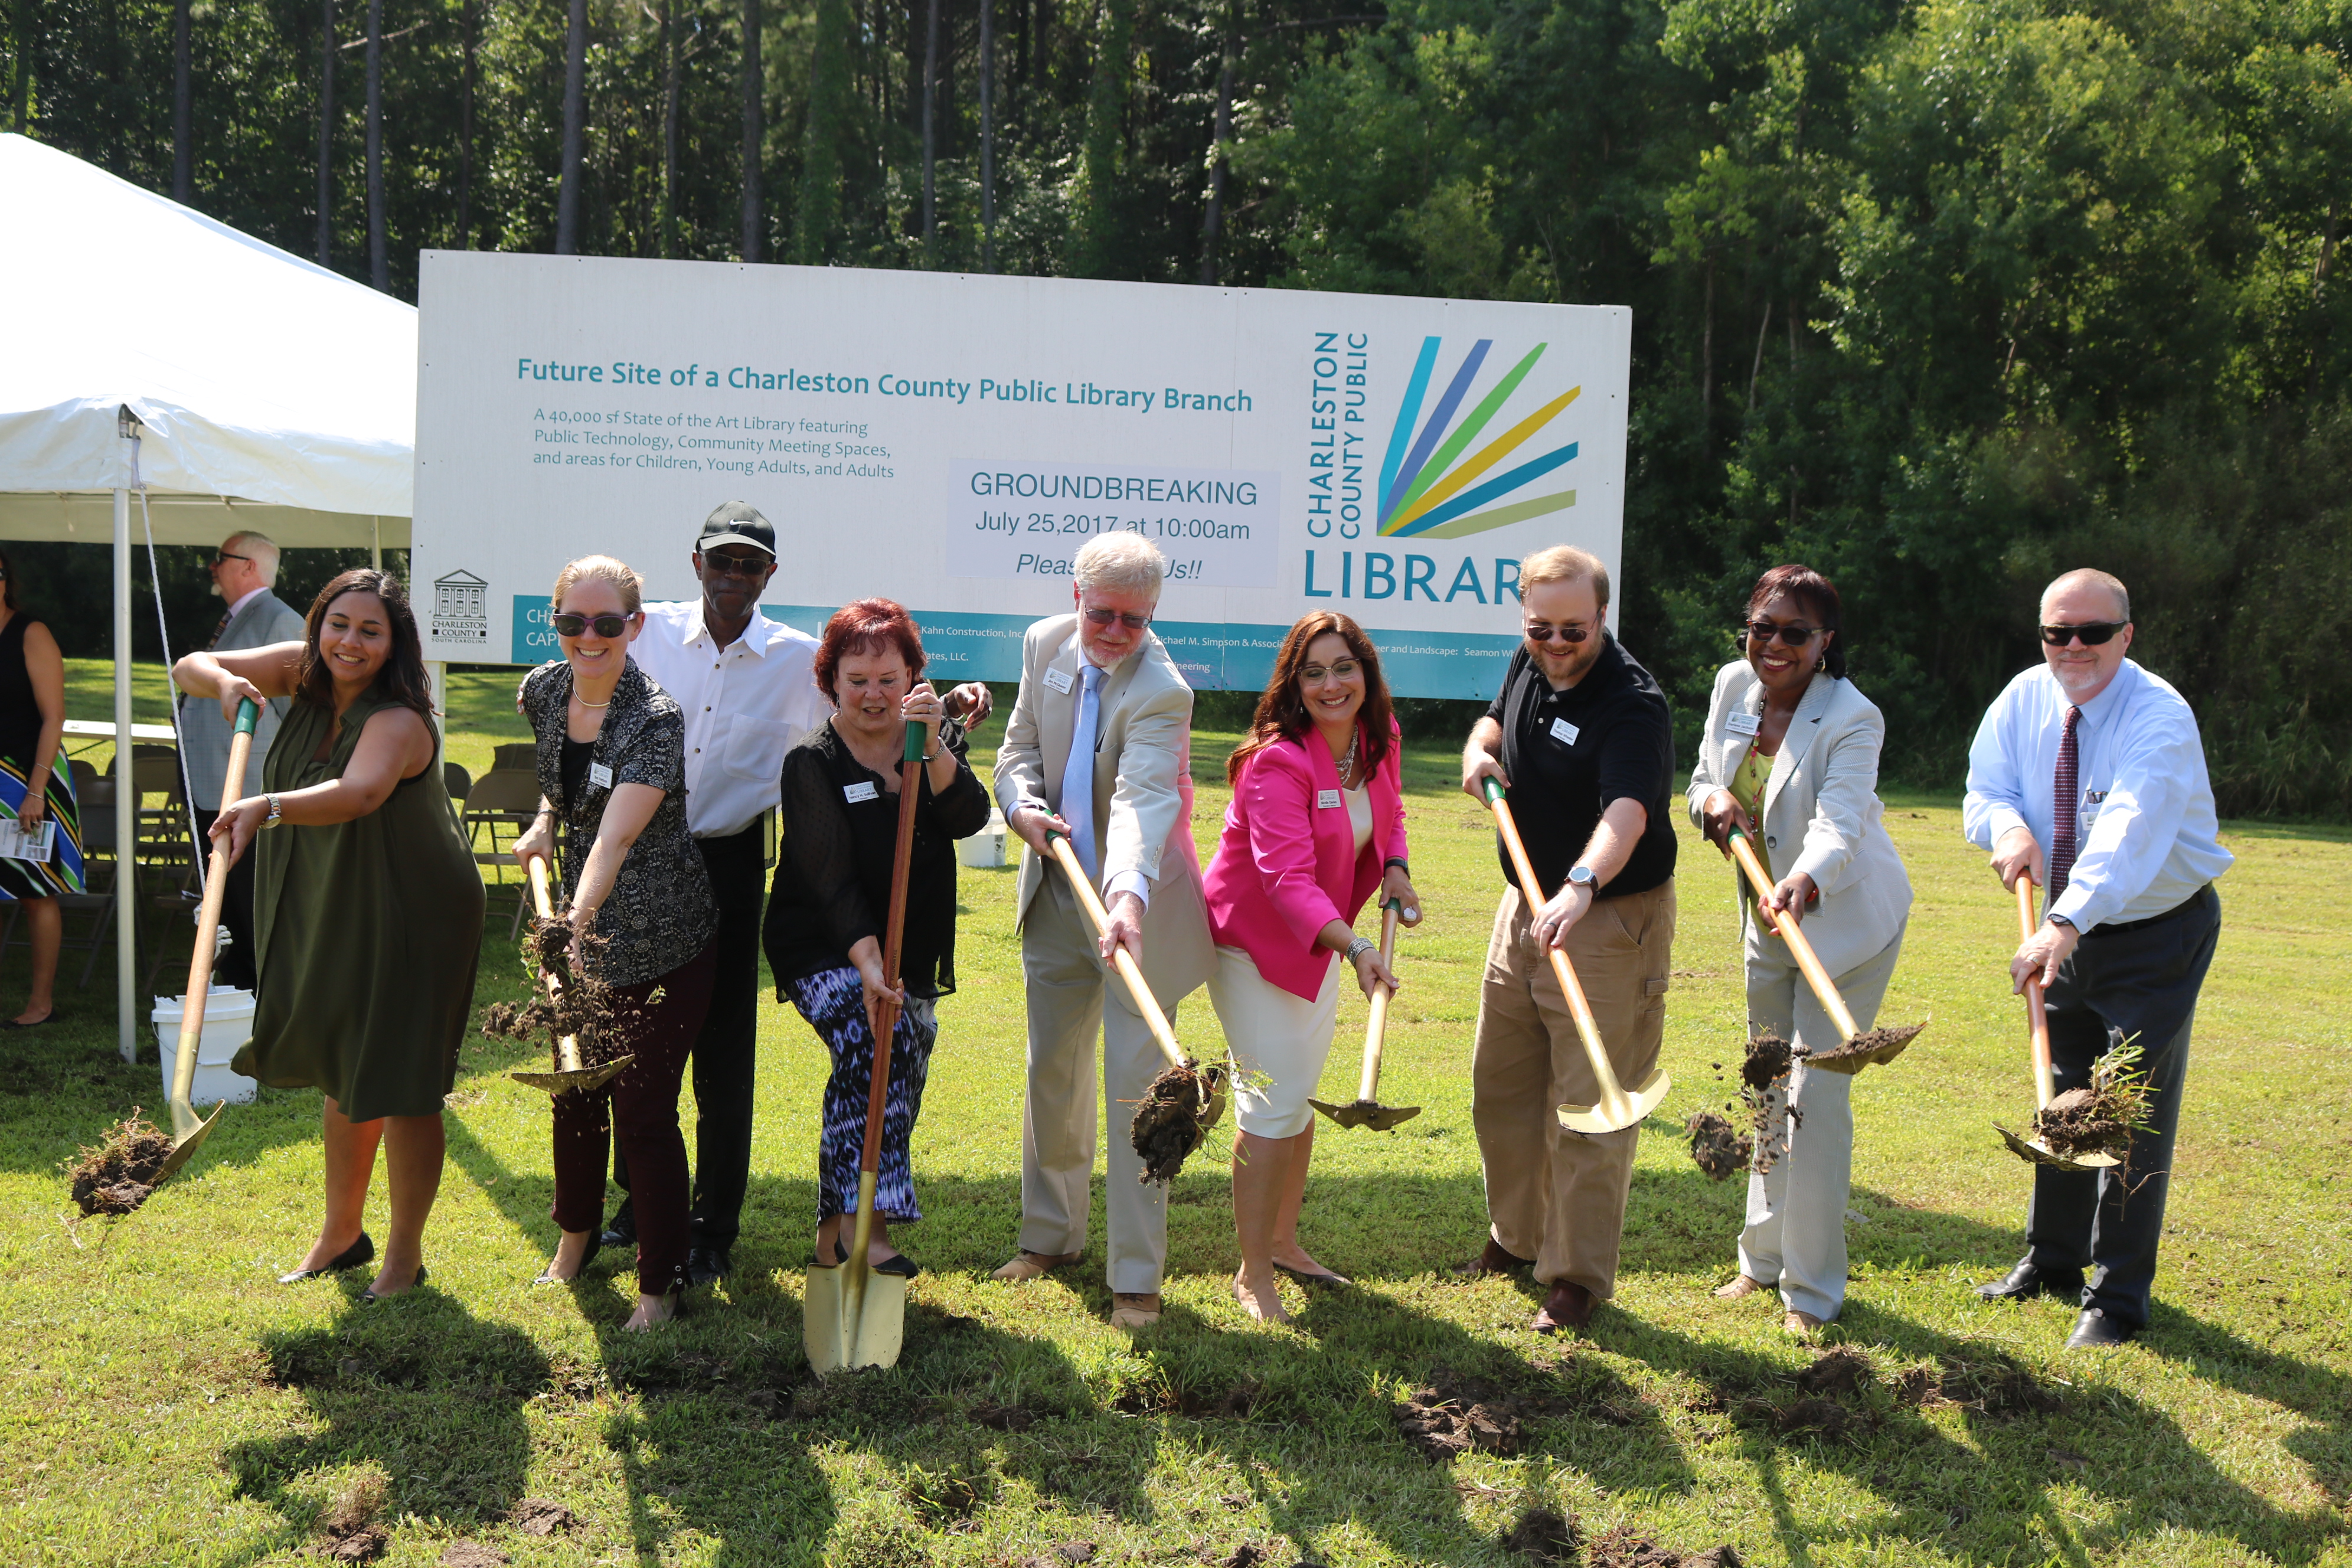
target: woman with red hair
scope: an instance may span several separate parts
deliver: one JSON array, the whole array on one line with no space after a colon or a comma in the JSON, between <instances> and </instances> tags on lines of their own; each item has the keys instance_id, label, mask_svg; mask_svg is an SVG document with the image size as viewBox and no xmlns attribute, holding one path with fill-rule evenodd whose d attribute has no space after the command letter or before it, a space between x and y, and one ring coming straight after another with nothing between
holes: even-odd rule
<instances>
[{"instance_id":1,"label":"woman with red hair","mask_svg":"<svg viewBox=\"0 0 2352 1568\"><path fill-rule=\"evenodd\" d=\"M886 995L899 1003L887 1089L870 1264L882 1271L911 1277L916 1270L889 1240L887 1222L919 1220L908 1151L937 1033L936 999L954 990L955 840L979 832L990 818L989 797L966 762L964 730L921 673L926 661L917 626L896 602L874 597L848 605L829 618L814 661L814 682L837 710L785 755L782 778L782 844L762 938L780 994L796 1006L833 1053L820 1134L815 1267L833 1268L848 1258L841 1220L855 1214L874 1051L873 1008ZM887 984L882 962L908 725L923 729L922 756L898 987Z\"/></svg>"},{"instance_id":2,"label":"woman with red hair","mask_svg":"<svg viewBox=\"0 0 2352 1568\"><path fill-rule=\"evenodd\" d=\"M1372 942L1356 934L1351 923L1375 889L1401 904L1404 921L1418 922L1421 904L1409 878L1401 784L1401 735L1371 641L1346 615L1322 611L1303 617L1287 632L1247 738L1227 763L1234 795L1204 888L1218 960L1208 986L1239 1073L1232 1193L1242 1262L1233 1286L1243 1309L1260 1321L1286 1321L1275 1275L1346 1284L1305 1252L1296 1236L1315 1127L1308 1100L1333 1041L1342 954L1367 998L1397 984Z\"/></svg>"}]
</instances>

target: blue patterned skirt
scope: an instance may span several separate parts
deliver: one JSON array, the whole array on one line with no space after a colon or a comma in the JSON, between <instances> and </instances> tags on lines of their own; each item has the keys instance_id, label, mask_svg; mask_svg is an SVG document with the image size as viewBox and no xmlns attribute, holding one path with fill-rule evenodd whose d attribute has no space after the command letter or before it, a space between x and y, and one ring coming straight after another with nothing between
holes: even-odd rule
<instances>
[{"instance_id":1,"label":"blue patterned skirt","mask_svg":"<svg viewBox=\"0 0 2352 1568\"><path fill-rule=\"evenodd\" d=\"M782 983L784 991L830 1049L834 1064L824 1094L818 1170L818 1220L855 1214L874 1062L874 1043L857 970L845 965ZM908 1150L919 1108L938 1026L933 999L909 996L894 1029L878 1163L877 1213L897 1223L920 1220Z\"/></svg>"},{"instance_id":2,"label":"blue patterned skirt","mask_svg":"<svg viewBox=\"0 0 2352 1568\"><path fill-rule=\"evenodd\" d=\"M62 754L58 757L45 793L47 815L56 825L51 859L44 862L0 858L0 900L42 899L86 890L83 848L70 772ZM16 760L0 760L0 818L16 819L27 794L28 769Z\"/></svg>"}]
</instances>

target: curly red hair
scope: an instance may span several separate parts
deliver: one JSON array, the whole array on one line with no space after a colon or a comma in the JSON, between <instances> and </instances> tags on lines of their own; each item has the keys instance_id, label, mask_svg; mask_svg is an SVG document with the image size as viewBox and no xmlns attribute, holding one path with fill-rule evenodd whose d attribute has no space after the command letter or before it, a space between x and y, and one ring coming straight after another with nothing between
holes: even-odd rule
<instances>
[{"instance_id":1,"label":"curly red hair","mask_svg":"<svg viewBox=\"0 0 2352 1568\"><path fill-rule=\"evenodd\" d=\"M814 662L814 676L820 691L839 707L834 686L841 660L854 654L874 653L895 647L908 668L910 685L920 679L926 661L919 627L902 605L886 598L873 597L853 602L835 613L826 622Z\"/></svg>"}]
</instances>

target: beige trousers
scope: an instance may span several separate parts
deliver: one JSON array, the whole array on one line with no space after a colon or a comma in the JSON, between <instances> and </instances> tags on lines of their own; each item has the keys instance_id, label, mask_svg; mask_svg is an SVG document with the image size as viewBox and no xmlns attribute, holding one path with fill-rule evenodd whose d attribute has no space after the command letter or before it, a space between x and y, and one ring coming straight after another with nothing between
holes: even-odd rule
<instances>
[{"instance_id":1,"label":"beige trousers","mask_svg":"<svg viewBox=\"0 0 2352 1568\"><path fill-rule=\"evenodd\" d=\"M1554 969L1531 935L1528 910L1517 889L1507 889L1497 911L1486 966L1472 1067L1474 1122L1481 1151L1493 1239L1514 1257L1533 1258L1538 1282L1571 1281L1604 1300L1612 1294L1639 1128L1592 1137L1568 1131L1557 1121L1558 1105L1594 1103L1598 1089ZM1651 891L1601 900L1572 929L1563 948L1593 1012L1611 1068L1629 1089L1649 1077L1661 1050L1676 908L1673 880Z\"/></svg>"}]
</instances>

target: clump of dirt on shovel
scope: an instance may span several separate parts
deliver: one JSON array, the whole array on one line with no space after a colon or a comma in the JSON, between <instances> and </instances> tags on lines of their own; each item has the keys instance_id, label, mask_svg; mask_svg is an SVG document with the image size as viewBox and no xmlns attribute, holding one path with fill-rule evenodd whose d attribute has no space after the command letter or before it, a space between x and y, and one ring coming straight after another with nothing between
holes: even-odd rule
<instances>
[{"instance_id":1,"label":"clump of dirt on shovel","mask_svg":"<svg viewBox=\"0 0 2352 1568\"><path fill-rule=\"evenodd\" d=\"M618 1018L611 988L594 976L608 945L607 939L591 932L581 937L582 963L575 964L571 954L572 930L561 914L544 922L532 916L522 946L525 969L534 987L534 999L520 1006L499 1002L484 1008L478 1026L485 1036L526 1042L541 1038L551 1047L562 1036L577 1036L583 1067L600 1066L623 1053L618 1041ZM541 969L557 976L562 986L560 1001L550 1001L539 978Z\"/></svg>"},{"instance_id":2,"label":"clump of dirt on shovel","mask_svg":"<svg viewBox=\"0 0 2352 1568\"><path fill-rule=\"evenodd\" d=\"M2091 1086L2059 1093L2032 1121L2032 1134L2061 1156L2074 1157L2092 1153L2126 1153L2136 1131L2148 1121L2147 1091L2140 1071L2141 1049L2127 1043L2116 1046L2094 1063Z\"/></svg>"},{"instance_id":3,"label":"clump of dirt on shovel","mask_svg":"<svg viewBox=\"0 0 2352 1568\"><path fill-rule=\"evenodd\" d=\"M107 1130L97 1145L80 1148L75 1157L61 1167L69 1179L71 1194L84 1216L129 1214L142 1205L160 1181L162 1169L173 1146L172 1139L144 1120L141 1109L134 1107L129 1116Z\"/></svg>"},{"instance_id":4,"label":"clump of dirt on shovel","mask_svg":"<svg viewBox=\"0 0 2352 1568\"><path fill-rule=\"evenodd\" d=\"M1752 1140L1737 1131L1726 1117L1712 1111L1692 1112L1685 1124L1693 1158L1704 1173L1718 1183L1748 1168L1753 1154Z\"/></svg>"},{"instance_id":5,"label":"clump of dirt on shovel","mask_svg":"<svg viewBox=\"0 0 2352 1568\"><path fill-rule=\"evenodd\" d=\"M1832 1071L1859 1070L1861 1067L1889 1060L1901 1052L1926 1026L1921 1025L1868 1029L1829 1050L1807 1052L1806 1059L1811 1067Z\"/></svg>"},{"instance_id":6,"label":"clump of dirt on shovel","mask_svg":"<svg viewBox=\"0 0 2352 1568\"><path fill-rule=\"evenodd\" d=\"M1152 1080L1137 1107L1130 1125L1130 1143L1144 1163L1139 1180L1145 1184L1168 1184L1178 1174L1184 1161L1205 1140L1200 1119L1208 1086L1196 1062L1188 1062L1184 1068L1167 1067Z\"/></svg>"}]
</instances>

